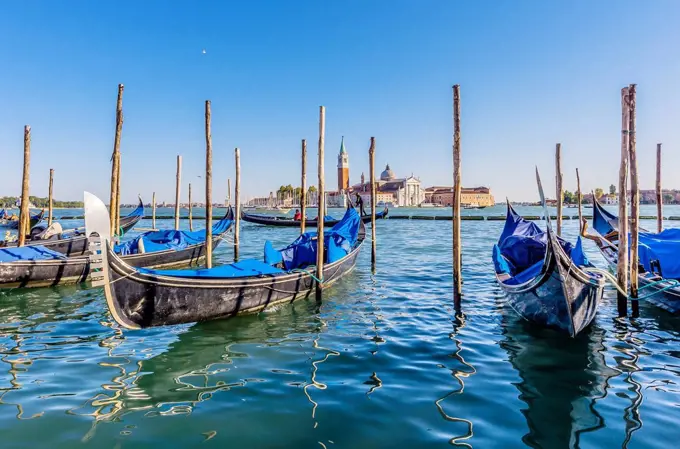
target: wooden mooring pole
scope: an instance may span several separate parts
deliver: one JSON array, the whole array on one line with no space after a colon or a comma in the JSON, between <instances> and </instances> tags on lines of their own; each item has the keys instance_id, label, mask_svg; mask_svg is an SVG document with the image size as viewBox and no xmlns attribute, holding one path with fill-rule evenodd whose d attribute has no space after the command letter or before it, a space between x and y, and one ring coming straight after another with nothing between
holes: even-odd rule
<instances>
[{"instance_id":1,"label":"wooden mooring pole","mask_svg":"<svg viewBox=\"0 0 680 449\"><path fill-rule=\"evenodd\" d=\"M582 196L580 182L580 177L578 168L576 168L577 190L577 203L578 209L579 231L579 235L584 236L584 220L582 210Z\"/></svg>"},{"instance_id":2,"label":"wooden mooring pole","mask_svg":"<svg viewBox=\"0 0 680 449\"><path fill-rule=\"evenodd\" d=\"M227 183L227 194L226 205L227 207L231 206L231 182L230 178L228 178Z\"/></svg>"},{"instance_id":3,"label":"wooden mooring pole","mask_svg":"<svg viewBox=\"0 0 680 449\"><path fill-rule=\"evenodd\" d=\"M371 234L372 244L371 261L373 270L375 270L377 245L376 238L376 188L374 172L375 172L375 138L371 136L369 152L369 167L370 173L371 195Z\"/></svg>"},{"instance_id":4,"label":"wooden mooring pole","mask_svg":"<svg viewBox=\"0 0 680 449\"><path fill-rule=\"evenodd\" d=\"M116 181L117 185L116 192L116 207L115 212L116 222L115 226L119 237L123 235L120 225L120 220L121 198L121 164L122 166L121 158L121 154L119 150L118 155L118 159Z\"/></svg>"},{"instance_id":5,"label":"wooden mooring pole","mask_svg":"<svg viewBox=\"0 0 680 449\"><path fill-rule=\"evenodd\" d=\"M31 128L27 124L24 129L24 156L22 178L21 203L20 208L18 246L24 246L27 235L30 231L29 189L30 163Z\"/></svg>"},{"instance_id":6,"label":"wooden mooring pole","mask_svg":"<svg viewBox=\"0 0 680 449\"><path fill-rule=\"evenodd\" d=\"M122 107L122 99L124 88L123 84L118 84L118 91L116 113L116 125L112 158L111 192L110 193L110 228L112 239L118 234L118 213L120 205L117 203L119 196L118 190L120 185L118 178L120 175L120 144L123 120Z\"/></svg>"},{"instance_id":7,"label":"wooden mooring pole","mask_svg":"<svg viewBox=\"0 0 680 449\"><path fill-rule=\"evenodd\" d=\"M657 146L656 157L656 192L657 214L657 232L661 232L663 229L663 200L662 195L661 172L661 148L662 144L658 142Z\"/></svg>"},{"instance_id":8,"label":"wooden mooring pole","mask_svg":"<svg viewBox=\"0 0 680 449\"><path fill-rule=\"evenodd\" d=\"M176 181L175 209L174 218L174 226L175 230L179 230L180 210L180 196L181 178L181 174L182 156L178 154L177 158Z\"/></svg>"},{"instance_id":9,"label":"wooden mooring pole","mask_svg":"<svg viewBox=\"0 0 680 449\"><path fill-rule=\"evenodd\" d=\"M636 84L629 84L629 91L629 162L631 193L631 229L630 254L631 258L630 263L630 285L631 307L632 317L639 317L638 284L638 275L639 257L638 250L639 228L639 188L638 167L636 155Z\"/></svg>"},{"instance_id":10,"label":"wooden mooring pole","mask_svg":"<svg viewBox=\"0 0 680 449\"><path fill-rule=\"evenodd\" d=\"M211 102L206 99L205 106L205 123L206 145L206 167L205 180L206 184L205 191L206 198L205 213L205 230L206 234L205 247L205 265L207 269L212 268L212 193L212 154L211 131Z\"/></svg>"},{"instance_id":11,"label":"wooden mooring pole","mask_svg":"<svg viewBox=\"0 0 680 449\"><path fill-rule=\"evenodd\" d=\"M324 223L325 201L325 185L324 162L325 126L325 107L320 105L319 126L318 155L318 198L317 221L317 253L316 270L317 284L316 289L317 299L320 299L323 287L324 263L325 259L324 254Z\"/></svg>"},{"instance_id":12,"label":"wooden mooring pole","mask_svg":"<svg viewBox=\"0 0 680 449\"><path fill-rule=\"evenodd\" d=\"M51 225L53 221L53 178L54 170L50 169L49 173L49 177L48 206L48 226L52 226Z\"/></svg>"},{"instance_id":13,"label":"wooden mooring pole","mask_svg":"<svg viewBox=\"0 0 680 449\"><path fill-rule=\"evenodd\" d=\"M155 231L156 227L156 194L157 193L153 192L152 197L152 227Z\"/></svg>"},{"instance_id":14,"label":"wooden mooring pole","mask_svg":"<svg viewBox=\"0 0 680 449\"><path fill-rule=\"evenodd\" d=\"M188 185L188 196L189 208L188 215L189 227L190 231L193 231L193 226L192 207L193 209L192 202L192 187L190 182Z\"/></svg>"},{"instance_id":15,"label":"wooden mooring pole","mask_svg":"<svg viewBox=\"0 0 680 449\"><path fill-rule=\"evenodd\" d=\"M628 161L629 155L629 135L630 119L629 96L629 88L625 87L621 91L622 117L621 152L621 158L619 176L619 202L618 213L619 235L618 251L617 274L617 281L620 287L626 292L628 288L628 278L629 274L628 233L627 192ZM617 294L617 309L619 317L623 317L627 315L627 296L619 292Z\"/></svg>"},{"instance_id":16,"label":"wooden mooring pole","mask_svg":"<svg viewBox=\"0 0 680 449\"><path fill-rule=\"evenodd\" d=\"M306 221L306 211L305 207L306 203L306 164L307 148L306 139L302 139L301 144L301 185L300 208L301 214L300 233L303 234L305 233Z\"/></svg>"},{"instance_id":17,"label":"wooden mooring pole","mask_svg":"<svg viewBox=\"0 0 680 449\"><path fill-rule=\"evenodd\" d=\"M239 256L240 234L241 203L240 198L240 181L241 177L240 168L240 149L235 147L235 193L234 197L235 205L235 218L234 241L234 260L238 262Z\"/></svg>"},{"instance_id":18,"label":"wooden mooring pole","mask_svg":"<svg viewBox=\"0 0 680 449\"><path fill-rule=\"evenodd\" d=\"M462 291L462 263L461 230L460 202L461 198L461 146L460 141L461 137L460 122L460 85L453 85L453 126L454 130L453 137L453 206L452 210L453 220L453 269L454 291L454 307L456 311L460 310Z\"/></svg>"},{"instance_id":19,"label":"wooden mooring pole","mask_svg":"<svg viewBox=\"0 0 680 449\"><path fill-rule=\"evenodd\" d=\"M556 166L556 205L557 209L556 214L556 232L558 236L561 236L562 224L563 195L563 177L561 169L561 143L557 143L556 146L555 160Z\"/></svg>"}]
</instances>

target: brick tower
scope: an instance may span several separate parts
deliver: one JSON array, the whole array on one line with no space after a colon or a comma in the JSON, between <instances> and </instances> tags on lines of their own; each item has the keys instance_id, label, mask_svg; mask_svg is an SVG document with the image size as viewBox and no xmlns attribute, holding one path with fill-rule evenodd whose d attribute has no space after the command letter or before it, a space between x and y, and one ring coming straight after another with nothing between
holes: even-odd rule
<instances>
[{"instance_id":1,"label":"brick tower","mask_svg":"<svg viewBox=\"0 0 680 449\"><path fill-rule=\"evenodd\" d=\"M345 148L344 143L344 135L341 142L340 152L338 156L338 191L345 191L349 189L349 168L348 155Z\"/></svg>"}]
</instances>

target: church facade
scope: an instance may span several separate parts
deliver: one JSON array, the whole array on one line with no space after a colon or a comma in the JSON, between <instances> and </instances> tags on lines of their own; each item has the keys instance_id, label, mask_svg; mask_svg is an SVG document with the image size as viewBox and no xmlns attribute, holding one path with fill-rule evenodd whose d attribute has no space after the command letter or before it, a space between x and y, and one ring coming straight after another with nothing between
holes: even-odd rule
<instances>
[{"instance_id":1,"label":"church facade","mask_svg":"<svg viewBox=\"0 0 680 449\"><path fill-rule=\"evenodd\" d=\"M376 183L376 203L380 205L406 207L416 207L425 201L425 193L422 187L420 179L412 175L405 178L397 178L388 163ZM350 186L349 160L343 136L337 160L337 191L327 193L327 199L329 207L344 207L349 197L353 203L356 202L356 194L360 195L366 206L370 205L371 190L369 182L362 173L360 183Z\"/></svg>"},{"instance_id":2,"label":"church facade","mask_svg":"<svg viewBox=\"0 0 680 449\"><path fill-rule=\"evenodd\" d=\"M397 178L388 163L381 174L379 180L376 180L376 202L387 206L410 207L417 207L425 200L425 194L421 187L421 183L420 179L412 175L406 178ZM352 186L351 191L354 196L358 192L366 204L370 204L370 182L366 182L363 173L361 183Z\"/></svg>"}]
</instances>

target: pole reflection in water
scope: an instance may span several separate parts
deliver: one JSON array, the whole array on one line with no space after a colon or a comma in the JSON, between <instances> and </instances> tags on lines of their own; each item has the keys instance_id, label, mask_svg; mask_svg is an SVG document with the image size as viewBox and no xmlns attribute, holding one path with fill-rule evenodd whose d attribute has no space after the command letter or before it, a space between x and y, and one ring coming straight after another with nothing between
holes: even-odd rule
<instances>
[{"instance_id":1,"label":"pole reflection in water","mask_svg":"<svg viewBox=\"0 0 680 449\"><path fill-rule=\"evenodd\" d=\"M521 380L516 386L520 393L519 398L528 405L523 411L529 430L521 440L532 448L579 447L581 434L604 428L605 422L596 409L597 401L605 397L609 379L618 373L606 365L604 355L604 331L595 325L573 338L566 337L549 330L538 329L508 311L504 318L504 339L500 346L507 351L510 363L517 372Z\"/></svg>"},{"instance_id":2,"label":"pole reflection in water","mask_svg":"<svg viewBox=\"0 0 680 449\"><path fill-rule=\"evenodd\" d=\"M318 366L327 361L330 356L339 356L340 353L329 348L319 347L318 342L320 337L321 331L326 325L322 320L319 329L319 335L316 336L313 341L313 348L316 349L326 351L326 352L321 359L312 361L311 366L311 370L310 381L304 385L303 390L307 398L312 405L312 411L311 416L314 421L314 428L317 428L318 422L315 420L316 416L316 411L318 404L312 397L310 390L311 387L320 390L325 390L328 386L321 382L317 381Z\"/></svg>"},{"instance_id":3,"label":"pole reflection in water","mask_svg":"<svg viewBox=\"0 0 680 449\"><path fill-rule=\"evenodd\" d=\"M631 441L634 433L642 427L642 423L640 415L640 408L643 399L642 388L641 384L634 379L634 373L640 370L638 365L641 354L639 346L634 343L639 343L634 336L635 331L643 331L636 327L634 323L626 323L616 320L614 323L614 327L618 341L615 348L620 354L613 356L616 363L616 370L619 376L623 376L623 382L626 386L627 392L623 392L617 393L618 396L628 399L631 403L623 410L623 417L625 424L625 438L622 444L622 448L627 448ZM634 331L630 331L632 327Z\"/></svg>"},{"instance_id":4,"label":"pole reflection in water","mask_svg":"<svg viewBox=\"0 0 680 449\"><path fill-rule=\"evenodd\" d=\"M101 364L106 367L115 369L117 373L110 383L102 385L103 390L81 407L70 410L71 414L94 417L93 427L84 440L92 438L96 424L103 421L118 421L126 414L143 411L146 418L184 414L191 414L200 403L210 400L216 394L245 386L249 383L264 381L253 377L242 378L243 373L235 370L240 360L246 361L252 355L233 349L239 345L282 346L309 342L309 336L323 332L325 326L314 312L319 306L311 307L291 307L278 311L276 317L261 317L253 316L240 318L240 322L226 320L196 324L179 333L176 340L168 346L167 350L148 359L135 361L115 350L126 340L121 330L109 322L115 333L102 341L101 346L106 347L112 360L118 358L121 362ZM313 376L311 385L317 388L326 388ZM312 363L314 372L325 359ZM216 435L210 432L205 433L208 440ZM339 354L331 351L326 357Z\"/></svg>"},{"instance_id":5,"label":"pole reflection in water","mask_svg":"<svg viewBox=\"0 0 680 449\"><path fill-rule=\"evenodd\" d=\"M465 328L466 323L462 314L458 314L453 322L453 331L449 334L449 338L454 342L455 350L450 356L460 364L468 369L464 370L456 369L451 369L451 373L453 377L457 381L459 388L436 400L435 404L439 412L444 419L451 422L462 423L466 425L466 432L457 436L452 437L448 442L455 447L465 447L472 448L472 446L464 441L473 437L473 423L467 419L450 416L445 410L445 404L448 399L454 396L463 395L465 386L464 379L473 375L477 372L474 367L464 359L461 353L463 348L461 342L457 337L458 332Z\"/></svg>"},{"instance_id":6,"label":"pole reflection in water","mask_svg":"<svg viewBox=\"0 0 680 449\"><path fill-rule=\"evenodd\" d=\"M372 292L370 299L371 310L368 315L371 322L372 335L371 340L374 344L375 349L370 351L371 355L375 356L378 352L380 345L386 343L386 339L380 335L380 330L379 326L383 318L382 312L376 300L376 291L383 286L376 279L375 273L376 275L375 265L373 265L371 278ZM383 386L382 380L378 376L376 372L372 372L368 380L364 382L365 385L369 385L370 387L366 394L368 396L375 391Z\"/></svg>"}]
</instances>

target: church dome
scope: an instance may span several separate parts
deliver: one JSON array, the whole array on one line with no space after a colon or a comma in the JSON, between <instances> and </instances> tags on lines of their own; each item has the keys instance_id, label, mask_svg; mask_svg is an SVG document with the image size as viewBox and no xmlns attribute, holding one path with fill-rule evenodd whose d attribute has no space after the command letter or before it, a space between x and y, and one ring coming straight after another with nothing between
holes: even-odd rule
<instances>
[{"instance_id":1,"label":"church dome","mask_svg":"<svg viewBox=\"0 0 680 449\"><path fill-rule=\"evenodd\" d=\"M387 164L385 169L381 174L380 179L384 181L390 181L395 179L396 177L394 173L390 168L389 164Z\"/></svg>"}]
</instances>

